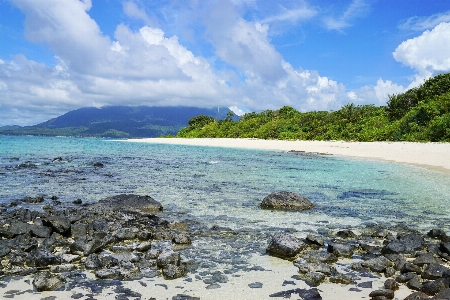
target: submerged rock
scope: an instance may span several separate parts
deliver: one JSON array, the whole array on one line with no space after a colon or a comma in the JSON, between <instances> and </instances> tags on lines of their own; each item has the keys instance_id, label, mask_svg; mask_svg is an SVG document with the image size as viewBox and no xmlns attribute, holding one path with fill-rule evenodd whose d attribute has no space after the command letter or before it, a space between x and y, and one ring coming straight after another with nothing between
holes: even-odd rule
<instances>
[{"instance_id":1,"label":"submerged rock","mask_svg":"<svg viewBox=\"0 0 450 300\"><path fill-rule=\"evenodd\" d=\"M290 210L307 210L313 208L314 206L308 199L301 196L295 193L291 192L282 191L280 192L276 192L272 193L264 198L260 205L264 209Z\"/></svg>"},{"instance_id":2,"label":"submerged rock","mask_svg":"<svg viewBox=\"0 0 450 300\"><path fill-rule=\"evenodd\" d=\"M51 291L59 287L63 284L64 280L60 276L51 274L50 272L46 271L47 272L40 273L36 275L32 282L37 291L41 292L42 291Z\"/></svg>"}]
</instances>

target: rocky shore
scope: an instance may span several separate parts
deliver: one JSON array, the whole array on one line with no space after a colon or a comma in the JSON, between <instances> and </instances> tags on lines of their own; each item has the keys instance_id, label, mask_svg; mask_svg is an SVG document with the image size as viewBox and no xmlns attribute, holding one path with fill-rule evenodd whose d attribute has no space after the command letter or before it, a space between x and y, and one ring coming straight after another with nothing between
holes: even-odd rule
<instances>
[{"instance_id":1,"label":"rocky shore","mask_svg":"<svg viewBox=\"0 0 450 300\"><path fill-rule=\"evenodd\" d=\"M230 247L239 248L239 239L261 239L253 241L256 254L262 248L267 255L291 261L298 270L286 284L293 284L297 281L305 282L309 288L288 289L281 286L279 292L267 294L266 298L281 298L322 299L321 285L328 283L348 286L349 293L358 293L362 297L381 300L397 298L396 292L401 285L411 290L407 299L450 299L450 269L448 263L450 259L450 238L439 228L422 234L402 224L392 228L382 228L375 225L369 228L320 230L306 234L289 230L263 235L245 231L236 231L220 226L204 229L185 220L166 220L160 216L163 208L159 202L148 196L130 195L119 195L102 199L98 203L84 205L81 200L69 205L44 205L42 210L23 209L19 203L43 204L43 197L25 198L3 207L0 219L0 271L2 280L8 277L32 276L33 293L45 291L67 291L78 285L89 285L93 295L106 286L116 286L116 299L152 299L151 291L146 295L121 287L121 282L146 278L163 278L167 280L183 278L189 283L193 278L204 283L206 289L218 289L240 270L250 271L250 267L236 255L226 254L220 249L211 249L212 253L217 252L235 266L225 270L214 269L215 263L201 260L203 254L192 248L193 241L209 236L222 240ZM270 216L270 209L310 209L314 206L305 198L283 192L270 195L261 204ZM385 278L384 287L379 289L372 285L372 278ZM180 294L171 299L200 299L192 295ZM6 291L7 299L20 295L25 291ZM96 299L85 294L74 294L76 299ZM254 282L247 287L256 290L262 287L262 283ZM253 271L265 271L254 266ZM2 289L7 290L7 284L2 284ZM58 203L57 199L52 199L53 203Z\"/></svg>"}]
</instances>

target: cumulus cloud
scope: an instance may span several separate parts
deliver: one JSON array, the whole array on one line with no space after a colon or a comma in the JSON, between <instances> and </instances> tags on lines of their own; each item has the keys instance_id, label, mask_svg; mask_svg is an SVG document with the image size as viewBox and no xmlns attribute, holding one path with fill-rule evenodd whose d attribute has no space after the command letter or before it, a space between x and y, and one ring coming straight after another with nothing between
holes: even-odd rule
<instances>
[{"instance_id":1,"label":"cumulus cloud","mask_svg":"<svg viewBox=\"0 0 450 300\"><path fill-rule=\"evenodd\" d=\"M403 30L424 31L433 28L441 23L446 22L450 22L450 10L445 12L431 15L432 16L422 16L424 17L415 16L406 20L399 24L399 28Z\"/></svg>"},{"instance_id":2,"label":"cumulus cloud","mask_svg":"<svg viewBox=\"0 0 450 300\"><path fill-rule=\"evenodd\" d=\"M424 31L420 36L405 41L397 47L393 54L394 59L403 64L416 70L421 74L426 73L433 74L441 72L446 72L450 71L450 23L441 23L431 30Z\"/></svg>"},{"instance_id":3,"label":"cumulus cloud","mask_svg":"<svg viewBox=\"0 0 450 300\"><path fill-rule=\"evenodd\" d=\"M370 7L368 3L365 2L365 0L353 0L349 6L341 16L337 17L333 17L329 16L324 18L323 21L326 28L330 30L334 30L341 31L345 28L351 26L351 22L358 18L360 18L366 15Z\"/></svg>"},{"instance_id":4,"label":"cumulus cloud","mask_svg":"<svg viewBox=\"0 0 450 300\"><path fill-rule=\"evenodd\" d=\"M403 93L406 89L402 86L392 82L392 81L379 78L376 85L367 85L355 90L346 93L348 100L347 102L351 102L359 105L370 104L374 104L380 106L385 105L389 99L389 95L393 95Z\"/></svg>"},{"instance_id":5,"label":"cumulus cloud","mask_svg":"<svg viewBox=\"0 0 450 300\"><path fill-rule=\"evenodd\" d=\"M87 13L92 5L91 1L67 0L62 5L60 0L12 0L26 15L26 35L31 41L46 44L54 51L56 66L48 66L28 59L21 54L8 61L0 61L0 89L2 93L0 104L2 112L14 112L17 117L12 122L19 124L35 124L70 110L85 106L124 105L181 105L207 107L220 106L247 107L251 110L276 109L284 105L290 105L302 111L335 109L348 99L343 85L323 76L316 71L297 69L285 61L272 44L268 36L269 25L245 20L232 4L220 0L211 7L204 8L207 12L204 16L205 35L214 47L216 57L223 62L224 67L216 70L211 63L211 59L196 55L182 44L176 35L168 36L162 29L155 26L145 26L135 32L123 24L119 24L111 38L104 35L97 24ZM129 0L122 5L127 15L144 20L145 11ZM274 17L272 21L295 21L307 16L307 12L295 11Z\"/></svg>"}]
</instances>

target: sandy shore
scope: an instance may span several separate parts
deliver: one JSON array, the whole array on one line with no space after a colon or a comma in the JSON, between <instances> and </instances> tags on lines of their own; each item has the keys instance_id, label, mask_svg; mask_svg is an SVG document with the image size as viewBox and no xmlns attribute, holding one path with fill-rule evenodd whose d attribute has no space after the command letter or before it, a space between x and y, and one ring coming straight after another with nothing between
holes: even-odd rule
<instances>
[{"instance_id":1,"label":"sandy shore","mask_svg":"<svg viewBox=\"0 0 450 300\"><path fill-rule=\"evenodd\" d=\"M129 142L141 142L167 144L175 144L237 148L260 149L270 150L289 151L293 150L298 151L312 152L361 158L389 161L401 163L411 164L439 171L450 173L450 143L421 143L399 142L354 142L332 141L291 141L269 140L247 139L196 139L174 138L149 138L147 139L130 139Z\"/></svg>"}]
</instances>

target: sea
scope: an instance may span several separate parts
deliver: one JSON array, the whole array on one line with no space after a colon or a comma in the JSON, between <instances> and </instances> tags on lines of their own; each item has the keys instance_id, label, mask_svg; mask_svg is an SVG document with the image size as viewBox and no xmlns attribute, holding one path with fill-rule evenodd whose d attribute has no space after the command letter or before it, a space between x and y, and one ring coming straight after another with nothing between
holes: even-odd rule
<instances>
[{"instance_id":1,"label":"sea","mask_svg":"<svg viewBox=\"0 0 450 300\"><path fill-rule=\"evenodd\" d=\"M119 194L131 194L148 195L161 203L164 209L160 216L172 222L185 221L197 232L216 226L227 229L237 234L228 236L226 240L199 234L191 249L184 252L186 259L199 259L199 252L207 267L226 265L245 265L245 261L234 261L236 257L244 258L253 252L264 253L271 235L278 231L290 232L299 237L304 237L309 233L327 232L344 228L360 231L373 227L393 228L400 225L426 233L428 229L437 228L450 232L450 174L431 170L422 167L388 162L309 153L161 144L92 138L21 136L0 136L0 208L9 210L19 207L40 210L46 205L74 206L73 201L79 199L84 203L93 203L107 197ZM259 206L263 198L274 191L288 191L297 193L309 199L315 206L312 210L295 212L262 210ZM18 202L12 207L15 200L42 195L46 201L36 204ZM217 255L218 248L223 251L222 255Z\"/></svg>"}]
</instances>

